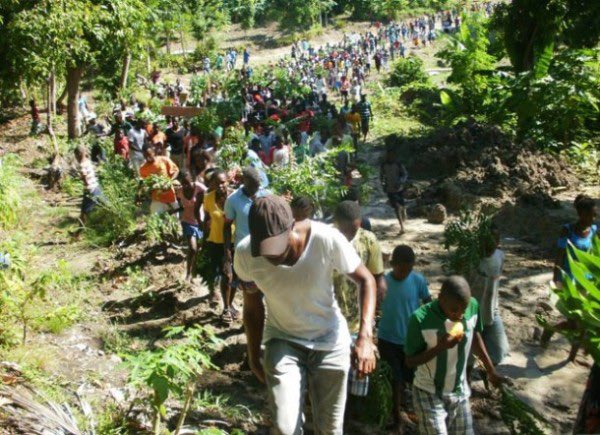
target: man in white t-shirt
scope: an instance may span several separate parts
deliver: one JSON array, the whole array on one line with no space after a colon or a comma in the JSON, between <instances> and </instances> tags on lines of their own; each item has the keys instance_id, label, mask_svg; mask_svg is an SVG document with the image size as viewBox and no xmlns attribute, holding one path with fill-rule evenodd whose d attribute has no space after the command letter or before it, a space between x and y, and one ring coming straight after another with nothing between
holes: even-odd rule
<instances>
[{"instance_id":1,"label":"man in white t-shirt","mask_svg":"<svg viewBox=\"0 0 600 435\"><path fill-rule=\"evenodd\" d=\"M374 278L362 263L353 247L338 230L321 223L308 220L294 222L290 207L285 200L277 196L270 195L255 199L250 209L249 218L250 235L237 244L234 269L242 281L255 283L255 288L244 288L244 322L248 343L249 365L260 381L266 381L276 434L293 435L302 433L302 411L306 388L310 384L310 394L316 433L342 434L348 372L350 368L350 336L347 324L336 301L333 286L333 270L345 274L357 282L360 288L361 312L360 328L354 349L352 361L360 376L370 373L375 367L374 347L372 341L372 327L376 297L376 287ZM264 347L264 357L260 359L261 340Z\"/></svg>"}]
</instances>

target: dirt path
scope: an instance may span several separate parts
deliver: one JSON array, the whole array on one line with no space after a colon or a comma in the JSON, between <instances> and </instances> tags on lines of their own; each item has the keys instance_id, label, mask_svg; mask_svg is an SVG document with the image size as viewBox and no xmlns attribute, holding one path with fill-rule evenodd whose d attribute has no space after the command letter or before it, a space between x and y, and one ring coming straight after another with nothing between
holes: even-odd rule
<instances>
[{"instance_id":1,"label":"dirt path","mask_svg":"<svg viewBox=\"0 0 600 435\"><path fill-rule=\"evenodd\" d=\"M245 364L245 338L239 322L229 328L218 321L219 310L210 304L207 288L199 284L188 285L181 282L184 258L182 248L172 246L165 251L144 242L118 249L94 249L72 239L64 229L73 225L78 212L78 201L40 188L40 194L48 206L58 210L52 220L43 214L32 216L37 227L35 242L48 265L64 258L76 273L90 274L96 284L89 296L87 316L83 322L59 335L41 334L33 339L33 349L43 349L49 356L48 370L71 392L82 386L85 393L97 405L118 401L115 397L126 392L118 353L146 348L160 338L160 331L164 326L197 323L214 325L216 334L228 344L214 359L222 370L207 375L201 381L199 391L212 393L213 399L194 406L190 421L199 422L214 417L227 418L231 425L251 431L262 427L266 406L264 388L258 384ZM577 364L565 364L569 346L565 339L556 337L548 350L543 350L532 341L539 302L546 298L551 266L543 249L507 234L503 234L502 247L507 254L505 276L502 285L501 314L505 323L511 348L511 355L498 369L514 380L516 392L552 422L556 433L565 433L571 428L592 359L580 356ZM397 243L408 243L416 250L417 268L429 279L433 295L437 294L444 274L441 266L445 253L442 244L443 226L430 224L422 219L410 218L405 236L397 238L397 224L374 175L370 182L376 189L364 211L369 217L387 255ZM22 136L27 121L22 119L2 127L0 134L0 145L23 156L25 166L44 156L45 142ZM497 407L483 391L479 381L474 399L477 433L496 434L507 430L494 411ZM289 47L253 51L252 64L267 64L289 53ZM312 42L317 45L342 39L342 31L330 30ZM261 34L257 32L247 35L230 31L228 42L232 44ZM376 168L377 148L369 148L364 154ZM227 407L215 405L216 396L229 398ZM575 192L566 192L560 197L566 202ZM364 31L366 24L359 24L356 31ZM378 433L377 429L369 427L369 432ZM546 238L553 239L556 235L549 233ZM430 48L422 52L430 55Z\"/></svg>"}]
</instances>

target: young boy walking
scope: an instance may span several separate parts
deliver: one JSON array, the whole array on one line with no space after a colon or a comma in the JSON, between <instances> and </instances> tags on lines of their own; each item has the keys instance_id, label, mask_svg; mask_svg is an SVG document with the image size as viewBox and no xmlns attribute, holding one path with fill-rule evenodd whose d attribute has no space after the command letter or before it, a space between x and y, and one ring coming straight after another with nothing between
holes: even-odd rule
<instances>
[{"instance_id":1,"label":"young boy walking","mask_svg":"<svg viewBox=\"0 0 600 435\"><path fill-rule=\"evenodd\" d=\"M488 374L488 378L492 385L500 386L505 380L497 374L488 354L481 336L482 327L478 312L478 303L471 295L470 287L465 279L459 276L451 276L445 280L438 299L421 307L411 316L408 326L405 349L407 367L416 367L413 389L413 402L419 422L419 432L423 434L473 434L472 417L469 400L470 392L466 376L467 360L472 346L474 354L481 359Z\"/></svg>"},{"instance_id":2,"label":"young boy walking","mask_svg":"<svg viewBox=\"0 0 600 435\"><path fill-rule=\"evenodd\" d=\"M404 431L404 421L408 418L402 413L406 399L404 393L408 385L412 384L415 370L406 366L405 359L405 346L408 323L411 315L423 304L431 302L431 297L426 280L422 274L414 271L415 257L414 251L409 246L401 245L394 249L391 260L392 270L385 275L387 290L381 305L382 315L378 330L378 348L382 359L388 363L392 370L393 380L393 402L394 432L400 434Z\"/></svg>"},{"instance_id":3,"label":"young boy walking","mask_svg":"<svg viewBox=\"0 0 600 435\"><path fill-rule=\"evenodd\" d=\"M380 179L384 190L388 197L390 206L393 208L400 225L400 235L405 234L405 222L407 219L404 196L404 185L408 178L408 173L405 167L397 161L396 154L393 149L388 149L386 153L380 169Z\"/></svg>"}]
</instances>

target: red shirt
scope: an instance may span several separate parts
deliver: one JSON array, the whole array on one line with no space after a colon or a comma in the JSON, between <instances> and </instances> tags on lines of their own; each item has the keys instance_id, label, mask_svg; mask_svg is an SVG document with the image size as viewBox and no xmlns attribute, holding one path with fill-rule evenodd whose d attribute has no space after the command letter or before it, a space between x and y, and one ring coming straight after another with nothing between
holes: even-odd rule
<instances>
[{"instance_id":1,"label":"red shirt","mask_svg":"<svg viewBox=\"0 0 600 435\"><path fill-rule=\"evenodd\" d=\"M129 158L129 142L126 136L123 136L120 140L114 139L114 151L115 155L119 155L124 158L122 159L128 160Z\"/></svg>"},{"instance_id":2,"label":"red shirt","mask_svg":"<svg viewBox=\"0 0 600 435\"><path fill-rule=\"evenodd\" d=\"M305 110L298 116L304 119L298 124L298 128L300 131L308 133L310 130L311 120L314 116L313 112L309 110Z\"/></svg>"}]
</instances>

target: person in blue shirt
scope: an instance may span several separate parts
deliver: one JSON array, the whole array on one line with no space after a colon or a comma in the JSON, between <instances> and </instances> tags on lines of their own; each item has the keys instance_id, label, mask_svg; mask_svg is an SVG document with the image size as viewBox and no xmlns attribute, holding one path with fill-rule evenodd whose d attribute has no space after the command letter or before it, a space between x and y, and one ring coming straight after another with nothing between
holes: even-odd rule
<instances>
[{"instance_id":1,"label":"person in blue shirt","mask_svg":"<svg viewBox=\"0 0 600 435\"><path fill-rule=\"evenodd\" d=\"M242 174L242 185L227 198L224 205L225 218L224 233L224 245L225 255L223 269L225 276L232 285L232 292L235 292L235 278L232 265L235 248L239 242L249 234L249 226L248 219L250 208L255 199L271 193L261 187L261 179L259 171L255 168L250 166L243 169ZM236 320L239 314L233 304L229 314L233 320ZM232 238L233 226L235 226L235 234ZM234 300L234 295L232 295L230 300Z\"/></svg>"},{"instance_id":2,"label":"person in blue shirt","mask_svg":"<svg viewBox=\"0 0 600 435\"><path fill-rule=\"evenodd\" d=\"M597 212L595 200L585 194L580 194L575 198L574 205L578 218L576 222L563 225L557 244L558 252L555 262L553 281L557 287L562 287L564 278L573 279L573 277L568 260L567 252L574 254L579 251L589 252L592 247L594 238L599 237L598 226L594 223ZM541 336L540 343L542 347L546 347L553 335L554 331L569 329L573 330L579 327L573 320L565 320L556 325L551 329L546 327ZM573 362L575 359L579 349L579 343L574 341L571 346L568 361Z\"/></svg>"},{"instance_id":3,"label":"person in blue shirt","mask_svg":"<svg viewBox=\"0 0 600 435\"><path fill-rule=\"evenodd\" d=\"M392 370L393 378L393 412L395 432L402 434L407 417L403 410L405 401L404 392L407 386L412 383L414 376L414 370L406 367L404 348L410 316L422 305L432 300L428 287L428 283L422 274L414 271L415 257L414 251L409 246L399 245L393 251L391 261L392 270L385 275L387 290L381 304L381 318L378 328L378 347L381 358L388 363Z\"/></svg>"}]
</instances>

